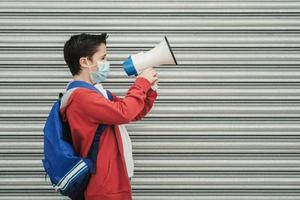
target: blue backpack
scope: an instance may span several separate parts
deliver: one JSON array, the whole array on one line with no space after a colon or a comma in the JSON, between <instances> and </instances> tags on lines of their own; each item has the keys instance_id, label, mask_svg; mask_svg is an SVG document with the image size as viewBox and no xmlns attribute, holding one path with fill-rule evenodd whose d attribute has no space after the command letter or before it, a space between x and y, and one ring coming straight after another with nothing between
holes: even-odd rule
<instances>
[{"instance_id":1,"label":"blue backpack","mask_svg":"<svg viewBox=\"0 0 300 200\"><path fill-rule=\"evenodd\" d=\"M101 134L107 125L103 124L99 125L96 131L93 142L86 158L81 157L75 153L72 143L70 129L68 123L63 122L60 113L61 95L60 93L60 98L54 103L47 119L43 130L44 134L44 159L42 159L44 169L49 177L53 187L63 195L69 197L74 200L84 200L84 192L87 186L90 176L96 172L96 162L98 151L99 142ZM92 85L83 81L74 81L69 84L67 91L73 88L82 87L99 92L100 94L102 93ZM112 100L112 94L107 90L106 90L110 100Z\"/></svg>"}]
</instances>

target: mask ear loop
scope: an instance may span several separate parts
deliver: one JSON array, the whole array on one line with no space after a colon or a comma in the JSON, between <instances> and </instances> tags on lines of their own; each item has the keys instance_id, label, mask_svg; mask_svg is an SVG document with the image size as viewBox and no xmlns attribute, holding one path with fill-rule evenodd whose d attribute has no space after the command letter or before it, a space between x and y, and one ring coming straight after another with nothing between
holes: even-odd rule
<instances>
[{"instance_id":1,"label":"mask ear loop","mask_svg":"<svg viewBox=\"0 0 300 200\"><path fill-rule=\"evenodd\" d=\"M91 67L98 66L98 65L97 61L98 62L97 60L96 64L87 65L89 66L87 67ZM87 61L90 61L88 60L90 59L86 58Z\"/></svg>"}]
</instances>

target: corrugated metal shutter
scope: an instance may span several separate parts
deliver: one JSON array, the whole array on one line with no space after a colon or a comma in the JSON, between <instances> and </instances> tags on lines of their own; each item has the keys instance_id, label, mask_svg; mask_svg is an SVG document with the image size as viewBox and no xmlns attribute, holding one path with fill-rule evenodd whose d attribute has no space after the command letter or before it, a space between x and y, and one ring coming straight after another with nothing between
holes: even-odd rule
<instances>
[{"instance_id":1,"label":"corrugated metal shutter","mask_svg":"<svg viewBox=\"0 0 300 200\"><path fill-rule=\"evenodd\" d=\"M126 78L121 66L122 61L130 54L148 50L158 43L167 35L179 63L178 67L166 66L157 68L160 78L159 97L153 109L144 120L127 125L133 141L135 164L135 175L133 182L134 198L140 200L169 199L226 200L230 199L243 200L257 199L270 200L291 200L300 199L300 101L300 53L300 1L280 0L243 1L239 0L197 1L112 1L61 0L57 1L36 0L0 1L0 199L44 199L63 199L52 190L49 180L45 181L41 163L42 153L42 127L51 105L71 77L63 59L62 48L65 41L73 34L81 32L97 33L108 32L110 36L108 43L109 60L113 63L111 76L103 85L122 97L134 80Z\"/></svg>"}]
</instances>

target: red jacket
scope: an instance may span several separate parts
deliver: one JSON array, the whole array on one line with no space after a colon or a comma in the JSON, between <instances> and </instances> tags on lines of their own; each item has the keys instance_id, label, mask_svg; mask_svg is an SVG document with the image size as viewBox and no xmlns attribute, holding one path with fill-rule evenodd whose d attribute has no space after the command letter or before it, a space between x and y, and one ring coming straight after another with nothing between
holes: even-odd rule
<instances>
[{"instance_id":1,"label":"red jacket","mask_svg":"<svg viewBox=\"0 0 300 200\"><path fill-rule=\"evenodd\" d=\"M85 192L85 200L132 200L132 194L131 187L123 154L122 139L117 125L124 124L141 119L150 111L157 96L157 92L151 89L150 83L146 78L139 77L132 85L124 98L120 98L113 94L113 101L110 101L100 94L94 91L84 88L77 88L69 97L65 106L61 108L61 112L64 121L69 121L75 151L82 157L86 157L93 140L95 132L100 122L108 125L100 137L99 150L97 161L97 165L96 174L92 175L89 183Z\"/></svg>"}]
</instances>

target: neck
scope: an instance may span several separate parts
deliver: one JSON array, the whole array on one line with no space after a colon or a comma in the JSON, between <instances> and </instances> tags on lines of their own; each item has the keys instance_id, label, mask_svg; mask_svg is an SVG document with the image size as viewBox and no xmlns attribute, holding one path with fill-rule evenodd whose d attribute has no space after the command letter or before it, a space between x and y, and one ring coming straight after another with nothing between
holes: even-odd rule
<instances>
[{"instance_id":1,"label":"neck","mask_svg":"<svg viewBox=\"0 0 300 200\"><path fill-rule=\"evenodd\" d=\"M81 74L77 75L74 75L73 78L75 80L79 80L87 82L91 84L93 84L90 80L90 79L89 75Z\"/></svg>"}]
</instances>

